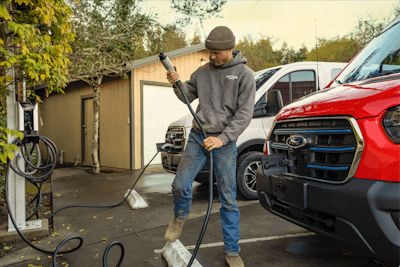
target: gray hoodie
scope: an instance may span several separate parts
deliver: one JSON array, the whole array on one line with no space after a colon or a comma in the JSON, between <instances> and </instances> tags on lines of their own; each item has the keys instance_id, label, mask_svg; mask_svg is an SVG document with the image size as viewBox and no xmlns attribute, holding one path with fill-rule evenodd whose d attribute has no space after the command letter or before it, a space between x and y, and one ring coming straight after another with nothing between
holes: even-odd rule
<instances>
[{"instance_id":1,"label":"gray hoodie","mask_svg":"<svg viewBox=\"0 0 400 267\"><path fill-rule=\"evenodd\" d=\"M208 136L218 137L223 141L224 145L237 139L240 134L245 130L250 123L253 116L254 105L255 101L255 82L253 73L250 68L245 65L247 61L238 49L233 52L233 60L226 64L219 67L215 66L211 63L201 66L191 75L190 80L183 83L183 89L190 103L199 97L199 104L197 108L196 113ZM186 104L183 96L179 88L174 87L174 92L181 101ZM200 133L202 132L194 118L193 125L194 130Z\"/></svg>"}]
</instances>

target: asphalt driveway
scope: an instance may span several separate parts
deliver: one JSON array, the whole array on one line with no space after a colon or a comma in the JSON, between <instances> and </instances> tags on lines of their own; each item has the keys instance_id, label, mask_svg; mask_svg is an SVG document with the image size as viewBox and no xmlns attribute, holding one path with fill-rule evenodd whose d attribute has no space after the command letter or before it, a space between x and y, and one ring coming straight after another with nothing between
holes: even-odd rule
<instances>
[{"instance_id":1,"label":"asphalt driveway","mask_svg":"<svg viewBox=\"0 0 400 267\"><path fill-rule=\"evenodd\" d=\"M149 203L149 209L132 210L126 202L116 208L73 208L61 211L54 218L55 231L61 235L42 239L36 246L52 251L65 237L79 235L84 239L84 246L75 252L58 257L58 266L102 266L102 257L107 244L117 240L123 243L125 250L125 257L121 266L164 266L161 257L161 251L165 244L163 237L168 224L173 216L173 206L172 195L170 191L173 175L165 172L159 164L148 168L134 189ZM247 267L272 266L276 267L299 266L304 267L319 266L384 267L389 265L362 253L290 223L264 210L257 201L249 201L238 195L238 203L241 214L241 255ZM141 171L119 171L94 176L85 172L82 168L56 169L53 174L52 187L53 199L53 211L68 205L110 205L120 202ZM222 251L222 237L219 211L220 205L215 185L214 202L211 217L197 259L204 267L217 266L227 266ZM189 218L184 227L180 240L192 252L198 238L204 219L208 203L208 187L195 182L193 190L193 207ZM27 248L0 259L0 266L25 267L29 265L47 267L53 266L47 255L36 251L31 248ZM108 266L115 266L118 261L120 252L118 247L113 247L109 252ZM64 245L64 249L73 248L78 241L74 240Z\"/></svg>"}]
</instances>

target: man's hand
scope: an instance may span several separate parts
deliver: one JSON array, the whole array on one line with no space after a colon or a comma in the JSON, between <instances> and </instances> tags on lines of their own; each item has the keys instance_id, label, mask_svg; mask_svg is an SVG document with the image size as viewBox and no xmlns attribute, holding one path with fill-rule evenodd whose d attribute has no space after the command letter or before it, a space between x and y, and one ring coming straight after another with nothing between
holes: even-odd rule
<instances>
[{"instance_id":1,"label":"man's hand","mask_svg":"<svg viewBox=\"0 0 400 267\"><path fill-rule=\"evenodd\" d=\"M179 78L179 75L176 71L176 67L174 65L175 72L169 71L167 73L167 78L169 82L173 85L175 85L175 81Z\"/></svg>"},{"instance_id":2,"label":"man's hand","mask_svg":"<svg viewBox=\"0 0 400 267\"><path fill-rule=\"evenodd\" d=\"M204 146L207 151L210 151L216 148L222 147L223 146L223 142L217 137L209 137L203 140L203 148Z\"/></svg>"}]
</instances>

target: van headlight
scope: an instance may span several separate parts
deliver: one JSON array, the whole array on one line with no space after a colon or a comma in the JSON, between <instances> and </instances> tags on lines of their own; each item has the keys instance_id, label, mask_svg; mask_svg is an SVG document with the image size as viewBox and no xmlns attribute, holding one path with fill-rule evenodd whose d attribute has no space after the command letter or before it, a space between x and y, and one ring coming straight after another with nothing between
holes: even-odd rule
<instances>
[{"instance_id":1,"label":"van headlight","mask_svg":"<svg viewBox=\"0 0 400 267\"><path fill-rule=\"evenodd\" d=\"M384 129L390 140L394 142L395 143L400 144L400 106L394 106L396 107L389 108L386 113L382 121Z\"/></svg>"}]
</instances>

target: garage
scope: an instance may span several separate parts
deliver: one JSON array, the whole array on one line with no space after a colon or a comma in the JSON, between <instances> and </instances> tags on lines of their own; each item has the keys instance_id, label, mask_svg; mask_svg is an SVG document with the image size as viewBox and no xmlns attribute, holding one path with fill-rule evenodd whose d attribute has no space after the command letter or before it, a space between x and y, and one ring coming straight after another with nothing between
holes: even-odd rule
<instances>
[{"instance_id":1,"label":"garage","mask_svg":"<svg viewBox=\"0 0 400 267\"><path fill-rule=\"evenodd\" d=\"M143 161L144 165L147 165L157 151L156 148L156 143L165 143L165 135L170 123L181 118L189 113L187 105L180 101L175 94L171 85L169 84L155 83L148 82L143 84L142 90L143 94ZM158 155L152 162L151 164L161 164L161 157ZM195 110L198 104L198 100L195 100L192 104L192 108Z\"/></svg>"}]
</instances>

